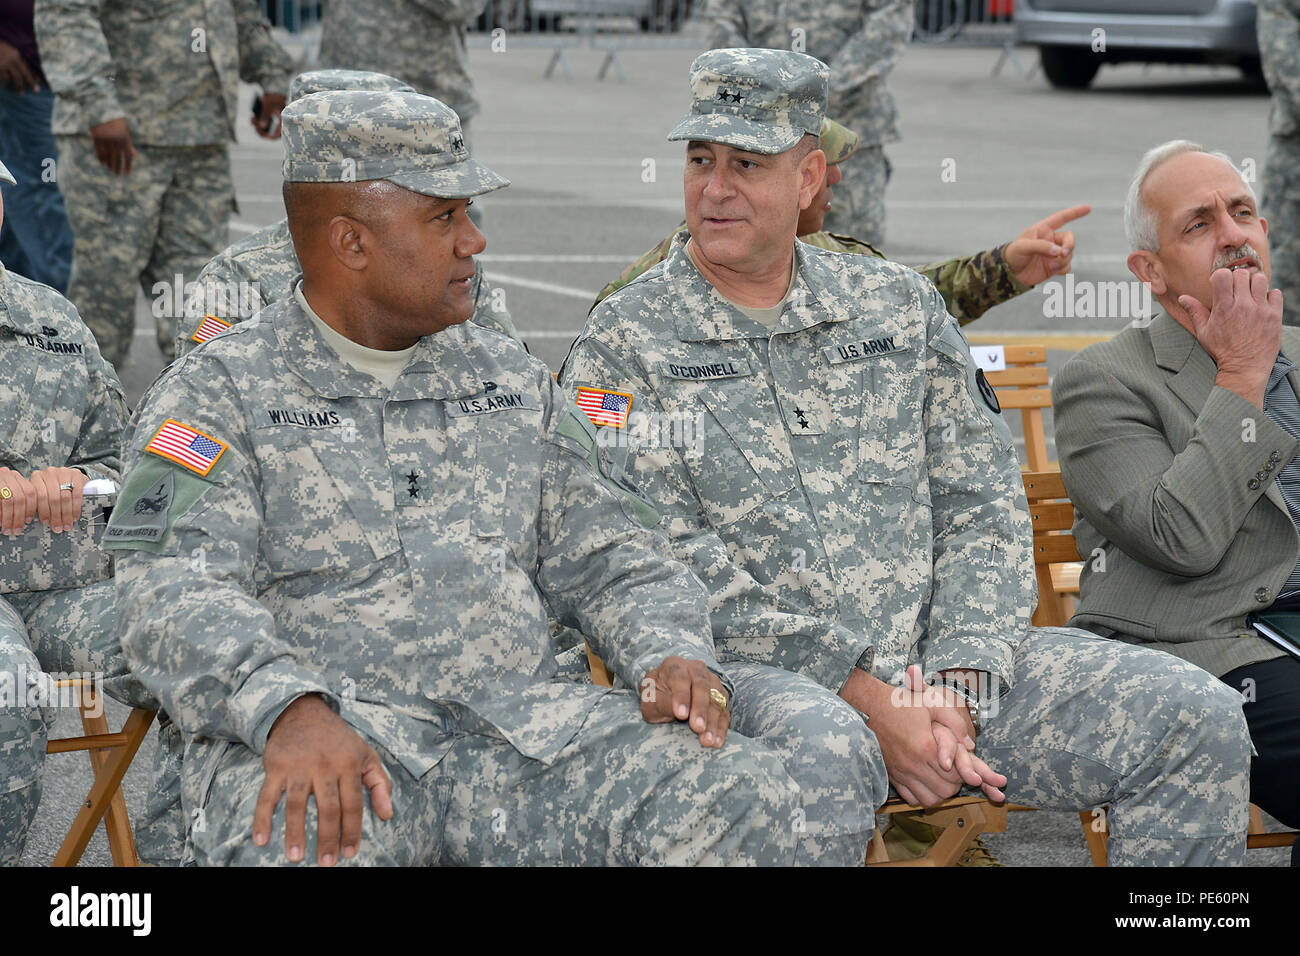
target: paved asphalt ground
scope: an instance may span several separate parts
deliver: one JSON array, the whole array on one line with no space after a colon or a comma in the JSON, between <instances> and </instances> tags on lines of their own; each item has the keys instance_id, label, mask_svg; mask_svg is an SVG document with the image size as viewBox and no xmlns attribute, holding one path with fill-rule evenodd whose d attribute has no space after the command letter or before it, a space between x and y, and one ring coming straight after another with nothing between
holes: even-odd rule
<instances>
[{"instance_id":1,"label":"paved asphalt ground","mask_svg":"<svg viewBox=\"0 0 1300 956\"><path fill-rule=\"evenodd\" d=\"M930 47L913 45L894 73L903 140L887 148L894 170L888 190L887 253L913 266L1001 244L1058 208L1090 202L1093 213L1076 225L1075 281L1128 281L1120 210L1129 178L1142 151L1169 138L1186 137L1263 165L1268 97L1229 68L1106 67L1086 93L1050 89L1040 72L1026 78L1010 63L994 76L1000 47ZM514 182L510 188L481 200L489 246L482 258L490 280L506 289L508 308L533 352L557 370L597 290L683 218L680 181L684 148L663 138L687 106L686 77L690 61L703 46L621 52L626 79L595 80L603 54L586 48L567 51L574 80L541 78L552 51L508 39L506 52L473 49L470 62L484 108L470 130L476 155ZM1044 296L1036 290L993 310L965 331L977 342L1012 342L1012 335L1047 342L1053 373L1089 335L1120 329L1129 318L1047 318ZM986 841L1008 865L1084 866L1088 861L1078 817L1073 813L1013 813L1006 832ZM245 125L232 153L240 209L230 223L231 242L280 218L280 144L258 140ZM48 758L44 799L23 861L36 865L50 862L90 782L87 759L74 753ZM139 299L136 342L122 376L133 404L162 367L147 302ZM152 734L125 780L132 815L143 806L154 748ZM1288 850L1254 850L1248 855L1251 865L1286 865ZM101 828L82 863L106 865L110 858ZM55 736L80 733L74 711L61 714ZM120 725L125 709L110 701L110 723ZM1022 48L1017 55L1025 67L1036 63L1036 52ZM653 159L653 182L642 179Z\"/></svg>"}]
</instances>

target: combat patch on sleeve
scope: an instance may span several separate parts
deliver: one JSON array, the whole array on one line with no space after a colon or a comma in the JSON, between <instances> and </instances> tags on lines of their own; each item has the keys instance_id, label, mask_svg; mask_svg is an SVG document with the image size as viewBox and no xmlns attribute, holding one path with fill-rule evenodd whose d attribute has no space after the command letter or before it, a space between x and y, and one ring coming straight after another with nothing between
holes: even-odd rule
<instances>
[{"instance_id":1,"label":"combat patch on sleeve","mask_svg":"<svg viewBox=\"0 0 1300 956\"><path fill-rule=\"evenodd\" d=\"M158 553L164 549L175 521L191 509L214 484L211 480L192 474L161 458L144 455L127 476L118 496L118 500L99 546L106 550L143 550Z\"/></svg>"},{"instance_id":2,"label":"combat patch on sleeve","mask_svg":"<svg viewBox=\"0 0 1300 956\"><path fill-rule=\"evenodd\" d=\"M206 314L191 338L193 342L201 344L213 338L222 332L231 327L231 323L225 321L215 316Z\"/></svg>"},{"instance_id":3,"label":"combat patch on sleeve","mask_svg":"<svg viewBox=\"0 0 1300 956\"><path fill-rule=\"evenodd\" d=\"M167 419L144 449L178 464L201 476L208 476L228 447L226 444L173 419Z\"/></svg>"},{"instance_id":4,"label":"combat patch on sleeve","mask_svg":"<svg viewBox=\"0 0 1300 956\"><path fill-rule=\"evenodd\" d=\"M981 395L986 403L993 412L1001 414L1001 407L998 398L994 389L987 379L982 368L976 368L976 380Z\"/></svg>"}]
</instances>

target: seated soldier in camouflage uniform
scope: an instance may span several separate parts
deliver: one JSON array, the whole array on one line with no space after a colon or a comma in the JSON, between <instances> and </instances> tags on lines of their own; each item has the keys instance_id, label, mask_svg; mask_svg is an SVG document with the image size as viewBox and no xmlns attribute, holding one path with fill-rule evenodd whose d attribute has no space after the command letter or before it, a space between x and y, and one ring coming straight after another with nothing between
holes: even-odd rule
<instances>
[{"instance_id":1,"label":"seated soldier in camouflage uniform","mask_svg":"<svg viewBox=\"0 0 1300 956\"><path fill-rule=\"evenodd\" d=\"M292 293L291 283L301 271L285 218L229 246L204 266L188 298L184 314L179 318L175 346L178 358L232 325L247 319L270 304L288 298ZM305 95L332 90L414 91L407 83L382 73L337 69L324 69L297 74L290 83L288 99L291 103ZM475 308L471 320L484 327L498 330L519 341L519 337L505 304L504 295L485 280L481 264L476 263L472 291Z\"/></svg>"},{"instance_id":2,"label":"seated soldier in camouflage uniform","mask_svg":"<svg viewBox=\"0 0 1300 956\"><path fill-rule=\"evenodd\" d=\"M18 863L41 796L40 776L54 708L40 705L52 689L41 671L101 679L105 690L126 703L157 709L157 704L128 673L118 642L110 566L81 525L84 486L89 479L119 479L120 443L126 423L126 406L118 379L70 302L49 287L0 269L0 509L0 633L0 848L0 865ZM13 183L10 173L0 164L0 178Z\"/></svg>"},{"instance_id":3,"label":"seated soldier in camouflage uniform","mask_svg":"<svg viewBox=\"0 0 1300 956\"><path fill-rule=\"evenodd\" d=\"M418 93L354 91L306 96L284 110L286 209L303 276L289 297L195 350L163 373L134 420L121 499L103 539L115 553L123 643L142 681L160 696L187 737L181 783L194 857L203 864L352 863L784 863L792 858L798 789L770 749L727 731L730 691L714 663L703 589L652 530L654 510L589 467L594 430L579 420L545 367L508 337L469 322L474 261L485 241L467 217L468 199L507 184L468 156L454 111ZM556 679L547 615L581 629L633 690L613 691Z\"/></svg>"},{"instance_id":4,"label":"seated soldier in camouflage uniform","mask_svg":"<svg viewBox=\"0 0 1300 956\"><path fill-rule=\"evenodd\" d=\"M1076 629L1029 627L1035 597L1030 523L1011 435L961 333L930 281L885 259L828 252L795 240L797 217L822 183L824 156L816 146L827 95L828 69L810 56L778 50L711 50L691 68L692 109L669 137L688 141L684 186L690 237L676 242L666 260L605 300L590 316L560 375L584 409L609 396L647 416L695 416L700 424L692 446L643 449L606 422L597 441L662 514L676 553L708 587L716 648L736 688L731 726L776 748L802 788L791 714L770 702L788 688L819 684L868 721L867 752L845 751L910 802L932 805L965 787L1039 808L1078 809L1110 804L1110 860L1117 864L1225 864L1242 862L1246 825L1249 746L1239 695L1190 664L1149 649L1117 645ZM831 804L808 808L808 820L866 848L860 817Z\"/></svg>"},{"instance_id":5,"label":"seated soldier in camouflage uniform","mask_svg":"<svg viewBox=\"0 0 1300 956\"><path fill-rule=\"evenodd\" d=\"M1015 240L989 250L920 267L916 270L935 284L950 314L963 325L978 319L991 308L1017 296L1050 277L1069 272L1075 243L1073 232L1058 232L1065 224L1090 212L1087 205L1061 210L1024 230ZM858 150L859 135L827 117L823 119L819 145L826 156L826 171L820 187L807 207L800 211L796 234L802 241L826 250L886 258L885 254L867 242L823 230L824 220L832 205L833 189L842 180L841 164ZM589 312L604 299L666 258L678 236L688 231L684 220L673 233L638 259L599 292Z\"/></svg>"}]
</instances>

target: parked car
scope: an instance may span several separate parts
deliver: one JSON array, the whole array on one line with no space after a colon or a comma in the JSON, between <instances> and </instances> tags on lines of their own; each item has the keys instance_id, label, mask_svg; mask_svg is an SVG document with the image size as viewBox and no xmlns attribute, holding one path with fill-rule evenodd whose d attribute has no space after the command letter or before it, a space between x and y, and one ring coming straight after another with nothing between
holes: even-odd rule
<instances>
[{"instance_id":1,"label":"parked car","mask_svg":"<svg viewBox=\"0 0 1300 956\"><path fill-rule=\"evenodd\" d=\"M1014 19L1017 43L1039 46L1043 70L1053 87L1087 88L1103 63L1135 62L1223 64L1237 66L1250 78L1262 76L1256 34L1256 8L1254 0L1016 0Z\"/></svg>"}]
</instances>

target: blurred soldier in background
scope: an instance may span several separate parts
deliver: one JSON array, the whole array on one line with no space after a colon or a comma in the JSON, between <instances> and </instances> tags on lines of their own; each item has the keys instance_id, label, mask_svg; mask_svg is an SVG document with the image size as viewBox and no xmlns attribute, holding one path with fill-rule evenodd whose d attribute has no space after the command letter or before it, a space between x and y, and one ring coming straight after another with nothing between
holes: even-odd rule
<instances>
[{"instance_id":1,"label":"blurred soldier in background","mask_svg":"<svg viewBox=\"0 0 1300 956\"><path fill-rule=\"evenodd\" d=\"M76 241L68 295L99 342L104 357L117 367L128 355L134 329L136 284L153 302L158 345L166 359L173 354L180 289L160 294L159 285L194 281L204 264L226 245L228 216L235 202L227 145L235 137L239 79L262 84L261 110L251 121L260 136L275 139L292 68L289 55L275 43L255 0L174 0L162 6L155 0L37 0L35 25L45 71L57 96L53 120L60 158L58 178Z\"/></svg>"},{"instance_id":2,"label":"blurred soldier in background","mask_svg":"<svg viewBox=\"0 0 1300 956\"><path fill-rule=\"evenodd\" d=\"M715 20L710 47L765 47L805 53L823 61L831 70L828 113L860 134L862 146L845 165L841 199L827 216L826 227L831 232L851 235L878 247L883 244L885 232L885 191L891 167L884 153L884 144L898 140L897 107L887 84L888 74L901 57L913 30L913 0L709 0L706 12Z\"/></svg>"},{"instance_id":3,"label":"blurred soldier in background","mask_svg":"<svg viewBox=\"0 0 1300 956\"><path fill-rule=\"evenodd\" d=\"M483 12L488 0L326 0L323 18L319 63L320 67L384 72L397 77L420 92L448 104L458 114L467 145L471 145L470 120L481 110L468 69L465 40L466 28Z\"/></svg>"},{"instance_id":4,"label":"blurred soldier in background","mask_svg":"<svg viewBox=\"0 0 1300 956\"><path fill-rule=\"evenodd\" d=\"M1263 69L1272 95L1270 118L1270 138L1263 178L1260 213L1269 221L1273 286L1282 291L1285 305L1283 316L1285 324L1300 326L1300 0L1258 0L1257 31Z\"/></svg>"}]
</instances>

